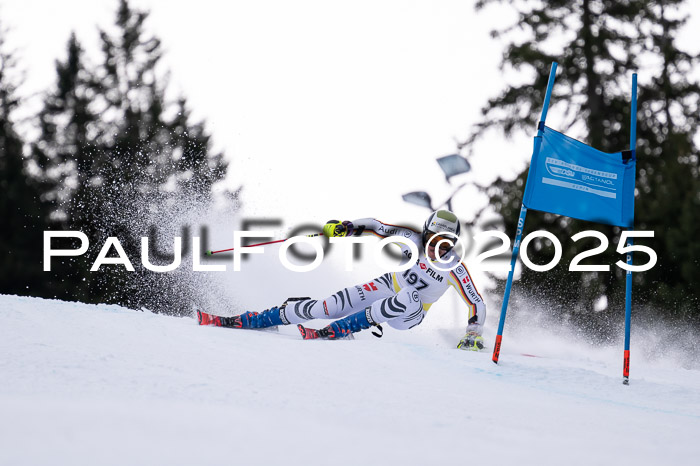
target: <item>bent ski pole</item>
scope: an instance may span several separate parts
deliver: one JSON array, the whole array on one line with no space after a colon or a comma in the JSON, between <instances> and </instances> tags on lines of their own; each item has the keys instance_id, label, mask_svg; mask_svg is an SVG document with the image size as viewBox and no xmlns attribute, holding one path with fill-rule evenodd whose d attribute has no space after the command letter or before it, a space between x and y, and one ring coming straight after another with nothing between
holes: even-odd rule
<instances>
[{"instance_id":1,"label":"bent ski pole","mask_svg":"<svg viewBox=\"0 0 700 466\"><path fill-rule=\"evenodd\" d=\"M293 237L283 239L255 244L245 247L253 247L271 244L279 243L287 241ZM210 256L211 255L224 252L232 251L235 248L231 248L227 249L214 251L206 251L206 255ZM323 236L323 233L315 233L317 234L303 235L299 235L297 236L316 237Z\"/></svg>"}]
</instances>

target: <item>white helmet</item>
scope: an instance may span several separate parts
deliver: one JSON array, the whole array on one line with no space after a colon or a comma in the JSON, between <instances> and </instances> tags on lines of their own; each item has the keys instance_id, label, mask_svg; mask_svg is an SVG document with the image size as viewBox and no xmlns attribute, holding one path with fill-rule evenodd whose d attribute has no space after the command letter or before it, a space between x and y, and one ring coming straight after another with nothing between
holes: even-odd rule
<instances>
[{"instance_id":1,"label":"white helmet","mask_svg":"<svg viewBox=\"0 0 700 466\"><path fill-rule=\"evenodd\" d=\"M455 214L448 210L439 210L432 212L425 222L422 233L422 238L423 246L426 247L428 242L433 235L438 234L445 234L456 242L456 238L460 236L460 224L459 220Z\"/></svg>"}]
</instances>

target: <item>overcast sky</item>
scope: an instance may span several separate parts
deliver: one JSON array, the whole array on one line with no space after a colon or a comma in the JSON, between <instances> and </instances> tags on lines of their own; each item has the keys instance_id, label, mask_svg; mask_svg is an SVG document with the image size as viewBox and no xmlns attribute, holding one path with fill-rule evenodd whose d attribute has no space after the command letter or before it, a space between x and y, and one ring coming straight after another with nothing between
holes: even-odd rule
<instances>
[{"instance_id":1,"label":"overcast sky","mask_svg":"<svg viewBox=\"0 0 700 466\"><path fill-rule=\"evenodd\" d=\"M497 67L503 44L488 37L489 30L510 24L515 17L509 9L497 7L476 14L471 1L366 1L341 2L325 0L207 1L132 0L131 5L152 12L146 28L162 40L166 53L164 61L171 72L171 90L186 95L196 118L205 119L216 144L231 160L229 183L233 186L244 184L245 213L253 217L284 217L288 226L303 222L373 216L390 223L405 222L421 223L428 210L405 204L399 196L407 191L426 190L439 202L451 191L434 159L455 151L454 137L464 137L488 97L496 95L506 84ZM96 52L97 26L108 27L113 23L118 1L70 0L0 0L0 14L27 74L21 93L28 95L48 88L55 80L54 59L63 58L70 31L74 29L89 52ZM531 151L530 134L506 143L494 136L486 137L472 160L474 171L455 180L455 185L478 177L486 181L498 174L510 176L522 168ZM474 195L466 189L454 204L456 214L466 216L473 211ZM683 39L688 44L697 43L693 37L700 15L696 13ZM692 7L700 11L699 1Z\"/></svg>"}]
</instances>

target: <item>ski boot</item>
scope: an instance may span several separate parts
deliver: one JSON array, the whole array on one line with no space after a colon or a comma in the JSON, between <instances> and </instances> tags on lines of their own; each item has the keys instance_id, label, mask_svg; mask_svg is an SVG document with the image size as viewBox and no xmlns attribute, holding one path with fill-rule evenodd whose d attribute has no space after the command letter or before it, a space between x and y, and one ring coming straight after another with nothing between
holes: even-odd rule
<instances>
[{"instance_id":1,"label":"ski boot","mask_svg":"<svg viewBox=\"0 0 700 466\"><path fill-rule=\"evenodd\" d=\"M223 326L222 321L221 322L222 317L213 315L197 310L196 312L199 325L206 325Z\"/></svg>"},{"instance_id":2,"label":"ski boot","mask_svg":"<svg viewBox=\"0 0 700 466\"><path fill-rule=\"evenodd\" d=\"M287 325L288 323L281 312L290 301L304 300L309 298L304 297L302 298L289 298L280 306L271 308L261 312L256 312L248 311L236 316L228 317L216 316L205 313L201 311L197 311L198 319L200 325L212 325L231 328L254 329L258 329L275 328L280 325Z\"/></svg>"},{"instance_id":3,"label":"ski boot","mask_svg":"<svg viewBox=\"0 0 700 466\"><path fill-rule=\"evenodd\" d=\"M372 334L380 338L383 333L383 328L371 318L370 311L370 307L364 310L338 320L323 328L318 330L306 328L300 324L297 326L301 334L304 339L328 339L332 340L341 339L354 339L353 334L362 330L375 326L379 329L379 334L373 331Z\"/></svg>"},{"instance_id":4,"label":"ski boot","mask_svg":"<svg viewBox=\"0 0 700 466\"><path fill-rule=\"evenodd\" d=\"M205 313L201 311L197 311L199 325L211 325L230 328L257 329L261 329L278 326L284 324L280 318L280 308L274 307L262 312L246 312L240 315L229 317L217 316Z\"/></svg>"}]
</instances>

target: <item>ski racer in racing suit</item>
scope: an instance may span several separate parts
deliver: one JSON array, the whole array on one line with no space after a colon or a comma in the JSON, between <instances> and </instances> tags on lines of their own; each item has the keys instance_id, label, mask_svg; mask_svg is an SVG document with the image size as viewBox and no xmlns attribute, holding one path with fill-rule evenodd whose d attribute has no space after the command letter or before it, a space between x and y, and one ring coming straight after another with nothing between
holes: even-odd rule
<instances>
[{"instance_id":1,"label":"ski racer in racing suit","mask_svg":"<svg viewBox=\"0 0 700 466\"><path fill-rule=\"evenodd\" d=\"M362 236L372 235L382 238L398 236L414 243L417 247L419 254L413 265L405 271L386 273L370 281L346 288L322 300L307 298L290 298L282 305L259 313L248 312L232 317L214 316L198 311L199 324L241 328L262 328L279 325L297 324L314 319L335 319L333 323L318 331L298 325L303 337L331 339L344 338L355 332L385 323L393 328L401 330L413 328L421 323L430 308L452 285L466 306L468 314L468 323L465 335L456 346L461 349L478 350L483 348L482 332L486 310L485 303L476 288L467 269L453 249L460 232L459 220L451 211L440 210L432 213L426 221L422 232L399 226L385 224L370 218L342 222L330 220L323 228L324 235L329 237ZM409 260L415 260L407 244L396 242L401 248L402 255Z\"/></svg>"}]
</instances>

